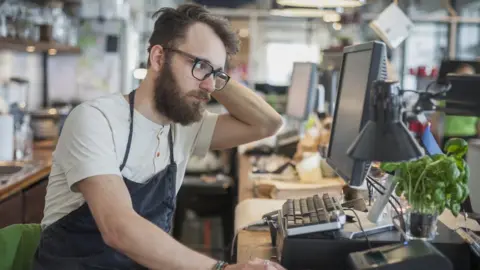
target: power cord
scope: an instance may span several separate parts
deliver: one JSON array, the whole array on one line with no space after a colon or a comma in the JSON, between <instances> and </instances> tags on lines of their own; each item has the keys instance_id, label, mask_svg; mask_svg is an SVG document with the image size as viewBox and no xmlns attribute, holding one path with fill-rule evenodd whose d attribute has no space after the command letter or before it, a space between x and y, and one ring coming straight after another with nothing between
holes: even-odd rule
<instances>
[{"instance_id":1,"label":"power cord","mask_svg":"<svg viewBox=\"0 0 480 270\"><path fill-rule=\"evenodd\" d=\"M398 200L398 199L391 195L388 201L396 213L400 220L401 225L400 223L401 229L405 231L406 229L402 206ZM371 186L372 187L379 193L384 196L384 193L385 187L380 183L376 180L369 176L367 176L367 182L370 182ZM393 203L391 199L396 202L400 211L397 208ZM383 190L382 192L378 187L379 186L384 189Z\"/></svg>"},{"instance_id":2,"label":"power cord","mask_svg":"<svg viewBox=\"0 0 480 270\"><path fill-rule=\"evenodd\" d=\"M372 185L368 179L367 180L367 184L368 198L369 205L370 207L373 200L373 190Z\"/></svg>"},{"instance_id":3,"label":"power cord","mask_svg":"<svg viewBox=\"0 0 480 270\"><path fill-rule=\"evenodd\" d=\"M374 178L370 176L367 176L367 183L371 185L371 187L375 188L375 185L381 187L383 191L379 191L377 188L376 191L378 192L382 195L384 195L384 191L387 189L380 182ZM389 197L394 200L397 204L400 209L402 209L401 204L396 197L392 196Z\"/></svg>"},{"instance_id":4,"label":"power cord","mask_svg":"<svg viewBox=\"0 0 480 270\"><path fill-rule=\"evenodd\" d=\"M360 228L364 235L368 246L370 250L372 248L371 244L368 238L368 236L363 227L361 223L361 221L358 215L354 209L350 208L343 208L343 210L347 210L352 211L356 218Z\"/></svg>"},{"instance_id":5,"label":"power cord","mask_svg":"<svg viewBox=\"0 0 480 270\"><path fill-rule=\"evenodd\" d=\"M253 227L260 226L270 225L271 221L272 222L274 221L266 218L263 218L262 220L249 224L241 228L236 232L235 233L233 237L232 242L230 249L230 260L233 261L234 261L234 252L236 244L238 234L242 231L247 230Z\"/></svg>"}]
</instances>

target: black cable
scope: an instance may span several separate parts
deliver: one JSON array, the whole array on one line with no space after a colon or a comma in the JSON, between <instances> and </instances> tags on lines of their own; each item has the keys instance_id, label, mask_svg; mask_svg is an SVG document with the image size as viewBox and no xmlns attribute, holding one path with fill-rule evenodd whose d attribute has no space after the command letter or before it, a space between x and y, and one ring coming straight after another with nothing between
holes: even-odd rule
<instances>
[{"instance_id":1,"label":"black cable","mask_svg":"<svg viewBox=\"0 0 480 270\"><path fill-rule=\"evenodd\" d=\"M371 244L368 238L368 236L364 229L363 228L362 223L361 225L361 221L355 210L351 208L343 208L343 210L349 210L353 212L357 219L357 221L361 230L363 233L366 240L367 244L370 250L372 248Z\"/></svg>"},{"instance_id":2,"label":"black cable","mask_svg":"<svg viewBox=\"0 0 480 270\"><path fill-rule=\"evenodd\" d=\"M405 221L403 215L403 211L401 205L397 199L395 197L391 196L390 197L388 201L389 203L393 208L400 220L401 224L400 223L402 230L406 231L405 230L406 228L405 224ZM370 179L370 177L367 177L367 181L373 181L370 183L374 183L379 185L385 189L385 187L377 181L375 180ZM378 187L372 184L372 187L378 192L382 195L384 195L384 192L380 191ZM391 199L392 197L394 200L399 206L401 212L399 212L397 208L393 203Z\"/></svg>"},{"instance_id":3,"label":"black cable","mask_svg":"<svg viewBox=\"0 0 480 270\"><path fill-rule=\"evenodd\" d=\"M367 182L369 182L374 189L379 193L382 195L384 195L385 188L382 184L375 180L370 179L372 178L367 178ZM393 196L390 196L389 200L392 199L394 200L397 205L397 207L394 206L392 201L392 206L395 208L399 207L401 210L401 205L399 201ZM378 187L379 186L384 189L383 190L382 192ZM398 212L397 214L399 214Z\"/></svg>"},{"instance_id":4,"label":"black cable","mask_svg":"<svg viewBox=\"0 0 480 270\"><path fill-rule=\"evenodd\" d=\"M369 206L371 206L371 203L373 199L373 191L371 185L372 185L367 179L367 186L368 196Z\"/></svg>"},{"instance_id":5,"label":"black cable","mask_svg":"<svg viewBox=\"0 0 480 270\"><path fill-rule=\"evenodd\" d=\"M427 86L425 90L425 92L428 92L430 87L435 84L436 84L436 81L431 81L433 82L430 82Z\"/></svg>"},{"instance_id":6,"label":"black cable","mask_svg":"<svg viewBox=\"0 0 480 270\"><path fill-rule=\"evenodd\" d=\"M396 206L394 205L392 199L391 201L389 197L389 201L388 201L389 203L393 208L397 214L399 216L400 216L400 212L398 212L398 210ZM384 195L384 193L378 189L379 188L373 185L372 186L376 191L382 195Z\"/></svg>"},{"instance_id":7,"label":"black cable","mask_svg":"<svg viewBox=\"0 0 480 270\"><path fill-rule=\"evenodd\" d=\"M379 186L384 190L386 189L382 184L372 177L371 176L367 176L368 180ZM401 204L395 196L390 196L398 205L399 208L402 209L402 205ZM382 194L383 196L383 193ZM402 212L403 214L403 211Z\"/></svg>"},{"instance_id":8,"label":"black cable","mask_svg":"<svg viewBox=\"0 0 480 270\"><path fill-rule=\"evenodd\" d=\"M270 225L270 223L274 221L271 220L263 219L261 220L247 225L241 228L236 232L234 234L231 245L230 250L230 262L236 261L234 259L236 245L237 243L237 237L240 232L244 230L247 230L253 227L258 226Z\"/></svg>"}]
</instances>

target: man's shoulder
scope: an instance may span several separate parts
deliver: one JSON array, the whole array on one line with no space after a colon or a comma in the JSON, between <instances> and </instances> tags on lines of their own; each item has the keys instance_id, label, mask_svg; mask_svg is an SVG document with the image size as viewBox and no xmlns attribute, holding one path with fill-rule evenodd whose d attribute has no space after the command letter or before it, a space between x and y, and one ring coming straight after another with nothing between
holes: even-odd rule
<instances>
[{"instance_id":1,"label":"man's shoulder","mask_svg":"<svg viewBox=\"0 0 480 270\"><path fill-rule=\"evenodd\" d=\"M121 94L109 94L101 97L83 102L74 108L71 112L69 116L71 118L81 119L99 116L102 115L106 117L106 118L110 118L121 113L122 115L126 108L128 111L128 105Z\"/></svg>"},{"instance_id":2,"label":"man's shoulder","mask_svg":"<svg viewBox=\"0 0 480 270\"><path fill-rule=\"evenodd\" d=\"M85 101L78 106L92 107L101 110L111 110L126 107L124 108L128 108L128 104L127 102L120 93L113 93L115 94L110 94L93 99L86 101Z\"/></svg>"}]
</instances>

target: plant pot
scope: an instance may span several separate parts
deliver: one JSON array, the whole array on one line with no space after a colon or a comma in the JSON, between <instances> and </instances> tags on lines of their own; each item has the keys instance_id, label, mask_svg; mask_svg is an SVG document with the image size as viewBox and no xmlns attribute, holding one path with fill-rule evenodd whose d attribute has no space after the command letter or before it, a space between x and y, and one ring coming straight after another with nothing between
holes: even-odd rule
<instances>
[{"instance_id":1,"label":"plant pot","mask_svg":"<svg viewBox=\"0 0 480 270\"><path fill-rule=\"evenodd\" d=\"M407 237L411 240L420 240L429 241L434 239L437 233L437 227L438 215L436 211L432 214L433 213L424 213L413 209L408 212L406 226L407 232Z\"/></svg>"}]
</instances>

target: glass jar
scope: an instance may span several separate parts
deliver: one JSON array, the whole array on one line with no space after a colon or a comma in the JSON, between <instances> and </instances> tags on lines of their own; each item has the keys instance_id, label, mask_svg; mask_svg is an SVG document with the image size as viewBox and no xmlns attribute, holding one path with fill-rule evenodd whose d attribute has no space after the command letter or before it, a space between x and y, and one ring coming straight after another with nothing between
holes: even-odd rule
<instances>
[{"instance_id":1,"label":"glass jar","mask_svg":"<svg viewBox=\"0 0 480 270\"><path fill-rule=\"evenodd\" d=\"M411 240L419 240L430 241L434 239L437 233L438 211L435 209L429 209L429 211L421 211L413 207L407 211L406 230L407 237Z\"/></svg>"}]
</instances>

